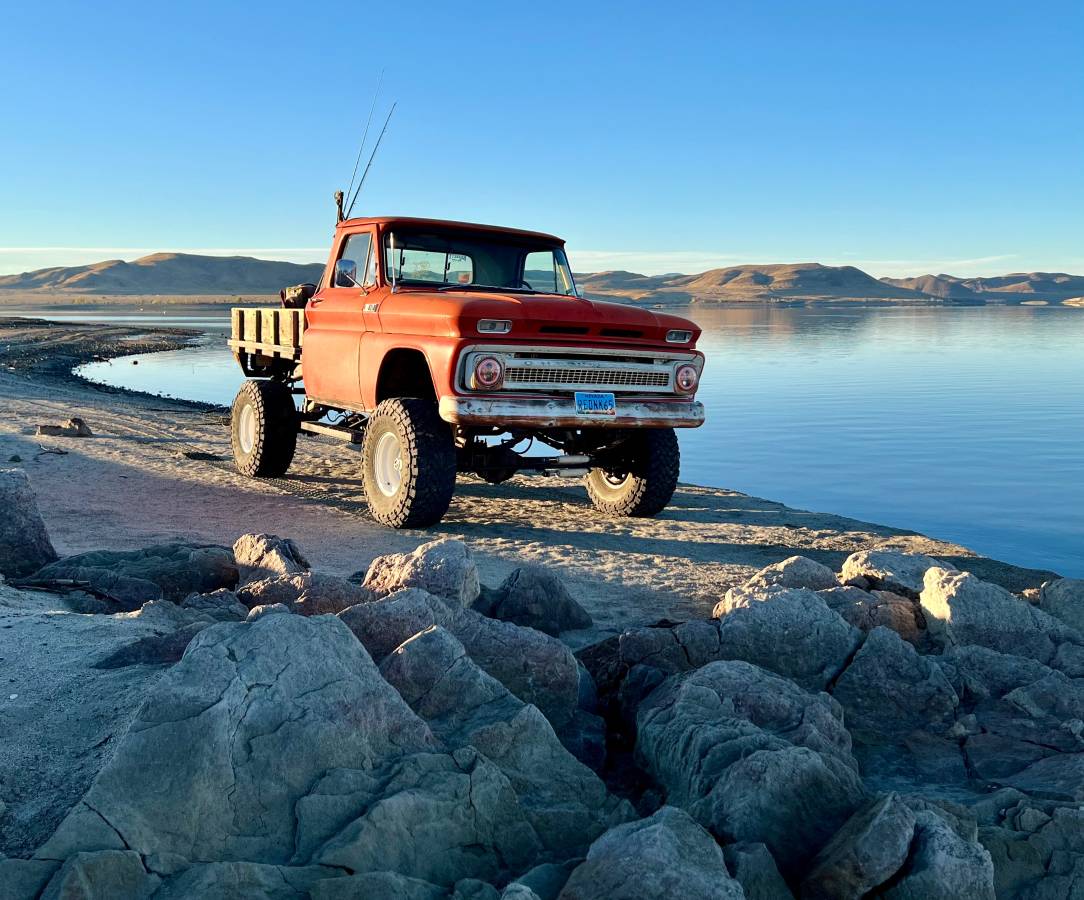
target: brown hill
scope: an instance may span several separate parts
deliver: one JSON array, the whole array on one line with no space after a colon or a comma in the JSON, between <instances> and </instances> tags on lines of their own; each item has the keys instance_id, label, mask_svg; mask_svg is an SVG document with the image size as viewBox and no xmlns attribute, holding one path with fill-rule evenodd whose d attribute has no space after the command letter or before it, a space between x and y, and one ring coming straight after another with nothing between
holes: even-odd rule
<instances>
[{"instance_id":1,"label":"brown hill","mask_svg":"<svg viewBox=\"0 0 1084 900\"><path fill-rule=\"evenodd\" d=\"M852 266L833 267L815 263L803 263L732 267L712 270L696 275L645 276L621 271L576 276L588 295L646 302L671 303L790 299L903 299L918 300L929 299L928 295L915 290L885 283Z\"/></svg>"},{"instance_id":2,"label":"brown hill","mask_svg":"<svg viewBox=\"0 0 1084 900\"><path fill-rule=\"evenodd\" d=\"M48 268L16 275L0 276L0 289L52 292L77 292L87 294L173 294L177 295L250 294L275 294L284 286L318 280L325 267L321 264L303 265L241 256L223 257L178 253L156 253L130 262L110 260L85 266Z\"/></svg>"},{"instance_id":3,"label":"brown hill","mask_svg":"<svg viewBox=\"0 0 1084 900\"><path fill-rule=\"evenodd\" d=\"M1016 299L1064 300L1084 293L1084 277L1060 273L1031 272L989 277L961 278L945 274L929 275L907 278L883 278L883 282L897 287L916 290L939 298L1002 301Z\"/></svg>"}]
</instances>

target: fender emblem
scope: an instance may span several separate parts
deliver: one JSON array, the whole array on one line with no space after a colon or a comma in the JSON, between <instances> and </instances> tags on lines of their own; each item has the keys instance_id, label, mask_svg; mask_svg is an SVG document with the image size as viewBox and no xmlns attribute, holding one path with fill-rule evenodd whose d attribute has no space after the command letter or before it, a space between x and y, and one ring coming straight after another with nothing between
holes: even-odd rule
<instances>
[{"instance_id":1,"label":"fender emblem","mask_svg":"<svg viewBox=\"0 0 1084 900\"><path fill-rule=\"evenodd\" d=\"M377 312L379 307L379 303L369 303L364 305L363 310L365 312L369 312L373 313Z\"/></svg>"}]
</instances>

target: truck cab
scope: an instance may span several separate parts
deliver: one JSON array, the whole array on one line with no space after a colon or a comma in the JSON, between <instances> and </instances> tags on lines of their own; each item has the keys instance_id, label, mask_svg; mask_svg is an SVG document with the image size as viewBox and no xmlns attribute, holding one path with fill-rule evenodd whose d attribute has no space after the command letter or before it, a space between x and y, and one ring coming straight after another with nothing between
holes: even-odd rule
<instances>
[{"instance_id":1,"label":"truck cab","mask_svg":"<svg viewBox=\"0 0 1084 900\"><path fill-rule=\"evenodd\" d=\"M467 223L400 217L347 219L337 225L322 280L311 289L297 339L285 344L247 340L236 331L230 343L247 373L276 384L277 404L286 420L296 417L295 430L334 434L362 445L363 478L370 509L378 520L394 527L417 527L438 521L449 507L457 472L470 472L497 483L524 469L584 478L594 506L621 515L654 515L668 503L678 480L678 448L673 429L702 425L705 410L695 397L705 358L694 348L701 331L689 320L629 305L591 301L578 290L560 238L543 233ZM254 474L273 474L251 455L259 440L254 388L245 383L235 405L235 432L244 418L246 431L234 440L239 467ZM560 452L552 457L524 456L520 449L534 439ZM283 475L283 452L270 468ZM303 396L300 410L293 401L295 390Z\"/></svg>"}]
</instances>

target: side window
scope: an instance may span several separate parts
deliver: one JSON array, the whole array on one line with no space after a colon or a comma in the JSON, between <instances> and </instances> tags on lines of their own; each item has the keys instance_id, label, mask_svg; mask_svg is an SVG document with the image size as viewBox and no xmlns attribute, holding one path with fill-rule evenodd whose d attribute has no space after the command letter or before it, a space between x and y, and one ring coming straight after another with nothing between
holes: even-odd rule
<instances>
[{"instance_id":1,"label":"side window","mask_svg":"<svg viewBox=\"0 0 1084 900\"><path fill-rule=\"evenodd\" d=\"M547 250L527 253L524 260L523 285L536 291L551 293L559 293L554 255L552 251Z\"/></svg>"},{"instance_id":2,"label":"side window","mask_svg":"<svg viewBox=\"0 0 1084 900\"><path fill-rule=\"evenodd\" d=\"M335 268L334 281L334 287L359 287L368 276L369 261L372 238L371 232L364 232L348 236Z\"/></svg>"}]
</instances>

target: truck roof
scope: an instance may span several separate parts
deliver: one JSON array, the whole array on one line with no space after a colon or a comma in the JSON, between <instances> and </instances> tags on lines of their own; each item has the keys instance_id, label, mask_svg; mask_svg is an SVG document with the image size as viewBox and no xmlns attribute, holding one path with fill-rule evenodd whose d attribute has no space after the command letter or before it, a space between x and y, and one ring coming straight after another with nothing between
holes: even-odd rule
<instances>
[{"instance_id":1,"label":"truck roof","mask_svg":"<svg viewBox=\"0 0 1084 900\"><path fill-rule=\"evenodd\" d=\"M337 225L339 229L353 226L374 224L379 225L398 224L418 227L447 227L467 230L507 234L564 245L564 240L556 236L547 233L476 223L413 217L393 216L377 216L373 217L357 217L345 220Z\"/></svg>"}]
</instances>

